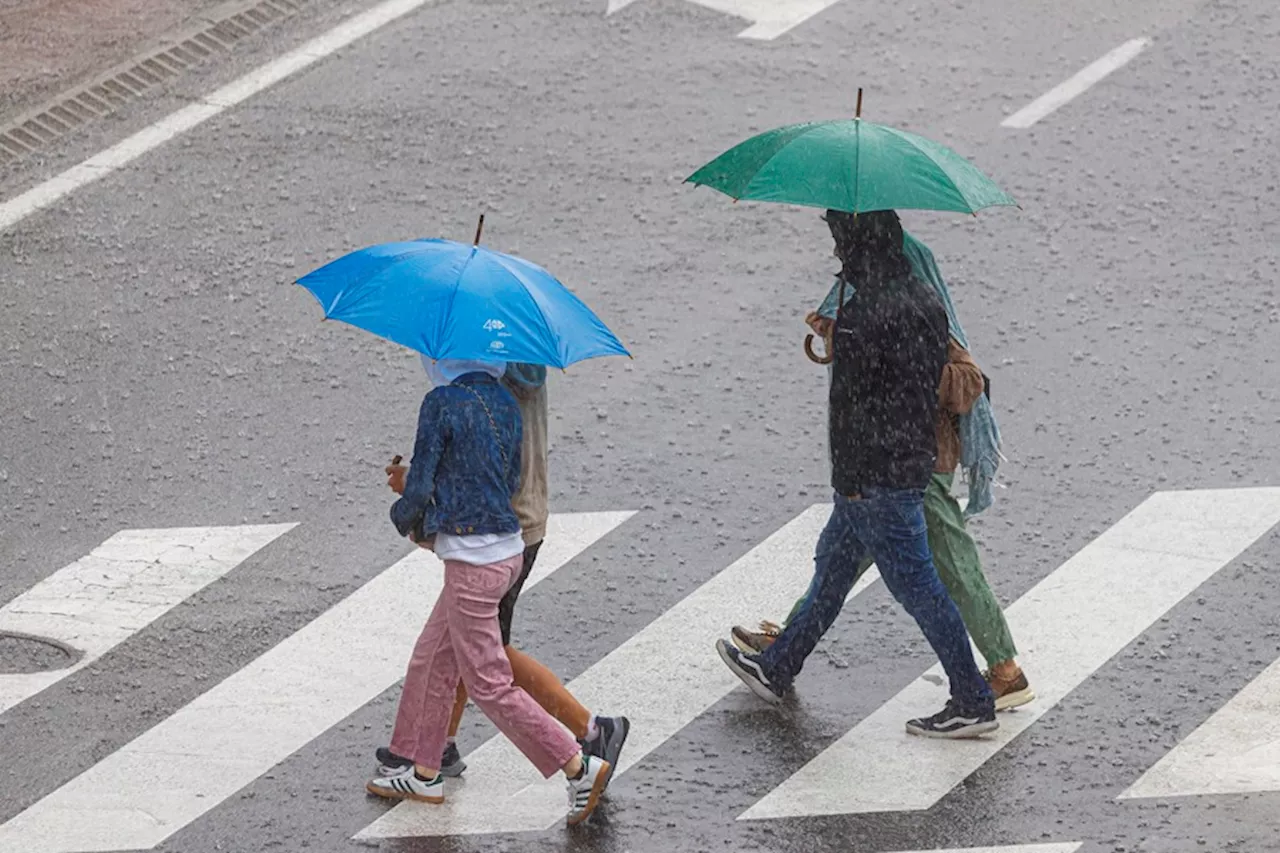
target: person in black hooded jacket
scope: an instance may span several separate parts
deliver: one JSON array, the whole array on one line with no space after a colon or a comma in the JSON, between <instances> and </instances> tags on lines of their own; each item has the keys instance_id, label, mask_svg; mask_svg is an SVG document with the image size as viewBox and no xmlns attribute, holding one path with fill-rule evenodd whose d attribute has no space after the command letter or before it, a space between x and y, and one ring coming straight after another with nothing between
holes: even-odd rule
<instances>
[{"instance_id":1,"label":"person in black hooded jacket","mask_svg":"<svg viewBox=\"0 0 1280 853\"><path fill-rule=\"evenodd\" d=\"M843 267L840 277L859 284L836 318L829 409L829 443L832 461L833 511L816 547L814 581L804 604L773 644L759 655L745 654L725 639L716 643L723 661L757 694L775 703L785 694L809 653L837 617L865 557L873 557L889 590L919 625L950 678L951 698L941 713L907 722L908 733L945 738L974 737L997 728L993 694L977 667L961 615L940 580L929 552L922 499L934 467L937 442L935 428L939 381L947 361L948 325L945 308L927 285L914 277L902 249L903 235L897 215L889 210L856 215L829 210L826 217Z\"/></svg>"}]
</instances>

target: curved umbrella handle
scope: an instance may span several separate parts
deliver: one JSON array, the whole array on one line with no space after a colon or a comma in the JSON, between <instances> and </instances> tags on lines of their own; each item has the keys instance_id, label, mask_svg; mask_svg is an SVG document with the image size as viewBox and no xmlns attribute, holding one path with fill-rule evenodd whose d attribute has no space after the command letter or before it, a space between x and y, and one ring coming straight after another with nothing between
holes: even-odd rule
<instances>
[{"instance_id":1,"label":"curved umbrella handle","mask_svg":"<svg viewBox=\"0 0 1280 853\"><path fill-rule=\"evenodd\" d=\"M826 344L826 354L822 356L816 354L813 347L813 342L816 337L812 333L805 336L804 349L807 356L814 363L825 365L830 364L833 360L833 342L830 337L824 336L824 340Z\"/></svg>"}]
</instances>

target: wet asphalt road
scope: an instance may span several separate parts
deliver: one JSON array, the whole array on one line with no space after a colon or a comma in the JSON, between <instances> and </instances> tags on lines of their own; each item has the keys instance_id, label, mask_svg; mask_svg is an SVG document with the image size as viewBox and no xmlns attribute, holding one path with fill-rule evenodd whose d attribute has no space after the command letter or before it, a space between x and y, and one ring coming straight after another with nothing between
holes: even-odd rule
<instances>
[{"instance_id":1,"label":"wet asphalt road","mask_svg":"<svg viewBox=\"0 0 1280 853\"><path fill-rule=\"evenodd\" d=\"M680 185L689 171L749 133L786 122L851 113L855 87L866 87L865 116L942 139L971 157L1023 204L971 218L908 213L905 223L933 248L994 393L1009 458L996 508L977 524L992 583L1003 601L1015 599L1155 490L1280 484L1280 217L1275 206L1280 78L1280 18L1268 2L996 2L875 4L846 0L773 43L735 39L744 23L677 0L642 0L606 19L602 2L450 2L429 5L0 235L0 604L125 528L299 521L299 527L90 667L0 717L0 821L15 815L309 622L408 550L390 533L381 467L393 452L407 453L422 384L415 356L341 325L318 323L318 308L293 278L360 244L423 236L467 237L483 208L489 246L526 255L561 275L631 347L636 359L584 364L553 380L552 502L555 510L635 509L638 515L523 598L518 631L565 678L579 673L809 505L825 499L824 372L803 358L801 317L823 294L834 265L818 212L740 203ZM1082 840L1086 851L1280 850L1280 797L1273 794L1117 803L1115 796L1280 654L1273 571L1280 562L1280 533L1273 531L1163 619L929 812L743 822L732 819L929 667L928 648L881 588L844 614L804 675L800 710L779 716L738 690L615 782L609 812L588 832L384 842L386 850L875 851ZM371 747L383 741L398 693L393 689L170 840L163 851L359 850L349 838L386 808L361 794ZM0 177L5 198L338 19L324 8L221 67L206 70L70 142L66 151ZM1001 129L1001 119L1121 42L1145 34L1155 41L1139 58L1030 130ZM464 752L493 731L473 713L463 734Z\"/></svg>"}]
</instances>

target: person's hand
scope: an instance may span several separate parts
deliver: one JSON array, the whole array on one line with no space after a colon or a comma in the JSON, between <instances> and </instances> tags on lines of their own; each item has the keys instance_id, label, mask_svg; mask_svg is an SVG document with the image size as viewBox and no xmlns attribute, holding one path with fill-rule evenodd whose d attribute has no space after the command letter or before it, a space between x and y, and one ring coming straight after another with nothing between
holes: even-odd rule
<instances>
[{"instance_id":1,"label":"person's hand","mask_svg":"<svg viewBox=\"0 0 1280 853\"><path fill-rule=\"evenodd\" d=\"M805 322L813 330L814 334L825 339L830 336L832 330L834 325L834 321L828 318L822 316L816 312L811 312L805 316Z\"/></svg>"},{"instance_id":2,"label":"person's hand","mask_svg":"<svg viewBox=\"0 0 1280 853\"><path fill-rule=\"evenodd\" d=\"M402 495L405 488L405 478L408 470L407 466L399 464L401 457L396 456L391 465L387 466L384 470L387 475L387 484L397 495Z\"/></svg>"},{"instance_id":3,"label":"person's hand","mask_svg":"<svg viewBox=\"0 0 1280 853\"><path fill-rule=\"evenodd\" d=\"M436 534L433 533L422 538L418 539L413 531L408 534L407 538L418 546L427 550L434 551L436 539Z\"/></svg>"}]
</instances>

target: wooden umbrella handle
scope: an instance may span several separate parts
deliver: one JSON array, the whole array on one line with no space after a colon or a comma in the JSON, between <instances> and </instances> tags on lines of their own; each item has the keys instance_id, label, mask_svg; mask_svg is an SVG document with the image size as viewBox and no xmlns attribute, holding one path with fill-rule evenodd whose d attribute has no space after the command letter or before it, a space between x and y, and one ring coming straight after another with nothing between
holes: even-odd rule
<instances>
[{"instance_id":1,"label":"wooden umbrella handle","mask_svg":"<svg viewBox=\"0 0 1280 853\"><path fill-rule=\"evenodd\" d=\"M809 334L805 336L804 349L807 356L814 363L825 365L830 364L833 360L833 342L831 338L824 336L824 340L826 344L826 354L820 357L814 350L813 343L815 338L815 334Z\"/></svg>"}]
</instances>

